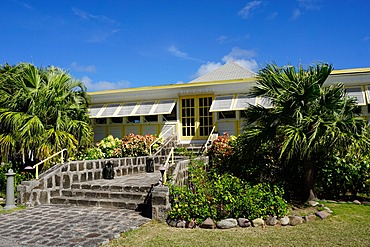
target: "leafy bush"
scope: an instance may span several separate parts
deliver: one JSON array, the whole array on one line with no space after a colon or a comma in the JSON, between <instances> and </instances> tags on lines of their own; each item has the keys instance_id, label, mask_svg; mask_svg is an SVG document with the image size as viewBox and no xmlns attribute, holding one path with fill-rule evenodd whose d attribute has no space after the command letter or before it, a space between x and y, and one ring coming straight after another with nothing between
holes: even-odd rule
<instances>
[{"instance_id":1,"label":"leafy bush","mask_svg":"<svg viewBox=\"0 0 370 247\"><path fill-rule=\"evenodd\" d=\"M346 196L349 192L354 198L358 193L365 194L370 194L370 187L366 181L370 179L370 156L369 154L352 146L346 151L345 155L337 154L327 161L322 167L318 167L318 185L322 195L328 197L335 197Z\"/></svg>"},{"instance_id":2,"label":"leafy bush","mask_svg":"<svg viewBox=\"0 0 370 247\"><path fill-rule=\"evenodd\" d=\"M237 137L233 136L229 136L227 132L224 132L222 136L220 135L217 139L213 141L211 147L207 150L207 154L210 158L210 163L212 167L211 168L215 169L222 172L226 171L230 171L230 164L232 163L231 160L234 156L235 152L233 147L233 143Z\"/></svg>"},{"instance_id":3,"label":"leafy bush","mask_svg":"<svg viewBox=\"0 0 370 247\"><path fill-rule=\"evenodd\" d=\"M252 187L238 178L229 174L221 174L206 172L203 162L198 162L192 161L189 170L189 187L184 187L170 186L171 196L171 210L169 213L169 218L189 221L193 219L199 224L208 217L217 220L233 217L233 218L246 217L253 219L259 217L265 217L268 215L274 215L281 217L287 213L287 204L282 198L284 191L276 186L270 186L267 184L259 184Z\"/></svg>"},{"instance_id":4,"label":"leafy bush","mask_svg":"<svg viewBox=\"0 0 370 247\"><path fill-rule=\"evenodd\" d=\"M77 155L77 159L86 160L109 158L134 157L142 156L146 156L150 154L150 148L151 144L157 140L156 136L148 134L144 136L142 135L135 135L131 133L121 139L115 138L111 135L101 140L100 142L96 143L94 147L86 149L83 153ZM160 141L152 146L152 153L156 152L159 148L161 144Z\"/></svg>"}]
</instances>

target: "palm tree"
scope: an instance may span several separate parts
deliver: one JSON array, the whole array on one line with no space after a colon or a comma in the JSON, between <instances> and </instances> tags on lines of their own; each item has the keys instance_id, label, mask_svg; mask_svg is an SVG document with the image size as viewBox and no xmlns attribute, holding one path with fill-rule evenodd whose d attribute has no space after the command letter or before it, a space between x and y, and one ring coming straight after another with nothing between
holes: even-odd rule
<instances>
[{"instance_id":1,"label":"palm tree","mask_svg":"<svg viewBox=\"0 0 370 247\"><path fill-rule=\"evenodd\" d=\"M246 125L244 134L244 147L253 148L254 152L265 143L272 143L278 152L277 161L282 165L297 166L296 171L303 170L303 199L307 199L314 188L314 167L336 150L344 149L352 142L359 139L364 139L367 133L365 120L359 116L359 109L356 105L355 100L346 96L345 90L342 84L334 86L324 87L323 85L333 68L330 64L318 64L305 70L301 65L297 70L293 65L281 68L273 64L267 66L258 73L257 84L251 91L251 96L266 98L271 101L274 107L268 109L260 105L252 106L246 110Z\"/></svg>"},{"instance_id":2,"label":"palm tree","mask_svg":"<svg viewBox=\"0 0 370 247\"><path fill-rule=\"evenodd\" d=\"M91 140L92 132L89 122L87 111L88 104L87 99L86 90L82 83L73 79L68 73L58 68L52 67L38 69L34 65L21 63L15 66L6 65L1 67L0 72L0 150L3 157L11 157L25 160L28 159L41 160L66 147L70 154L81 146L88 144Z\"/></svg>"}]
</instances>

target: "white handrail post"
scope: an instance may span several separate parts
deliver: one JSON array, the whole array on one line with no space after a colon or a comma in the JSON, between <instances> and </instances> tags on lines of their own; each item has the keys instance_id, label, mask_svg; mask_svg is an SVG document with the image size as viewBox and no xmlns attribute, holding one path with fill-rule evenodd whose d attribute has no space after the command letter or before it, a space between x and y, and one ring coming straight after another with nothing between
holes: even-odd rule
<instances>
[{"instance_id":1,"label":"white handrail post","mask_svg":"<svg viewBox=\"0 0 370 247\"><path fill-rule=\"evenodd\" d=\"M36 173L35 176L36 174L36 179L38 179L38 164L36 167Z\"/></svg>"}]
</instances>

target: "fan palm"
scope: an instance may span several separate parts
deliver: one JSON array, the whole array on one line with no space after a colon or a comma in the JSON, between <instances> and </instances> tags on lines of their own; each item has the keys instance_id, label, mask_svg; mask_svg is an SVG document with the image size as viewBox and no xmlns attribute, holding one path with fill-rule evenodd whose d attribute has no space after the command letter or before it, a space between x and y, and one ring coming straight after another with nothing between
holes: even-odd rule
<instances>
[{"instance_id":1,"label":"fan palm","mask_svg":"<svg viewBox=\"0 0 370 247\"><path fill-rule=\"evenodd\" d=\"M323 85L333 68L330 64L318 64L305 69L301 66L297 69L291 66L281 68L273 64L267 66L258 73L257 84L251 91L252 97L260 97L269 99L275 107L267 109L260 105L252 106L246 110L246 125L244 134L245 140L245 146L252 146L256 149L264 143L272 141L279 152L278 157L280 163L299 166L303 173L304 196L306 200L314 185L314 164L323 159L334 150L343 149L352 141L358 139L364 139L366 134L366 123L363 118L358 117L359 110L354 99L346 96L345 90L342 84L334 86L324 87Z\"/></svg>"}]
</instances>

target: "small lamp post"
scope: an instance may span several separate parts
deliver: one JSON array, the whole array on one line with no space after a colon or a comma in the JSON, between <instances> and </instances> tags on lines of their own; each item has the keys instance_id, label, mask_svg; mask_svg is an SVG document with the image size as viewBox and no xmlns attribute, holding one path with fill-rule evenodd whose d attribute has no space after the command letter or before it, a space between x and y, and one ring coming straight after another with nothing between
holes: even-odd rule
<instances>
[{"instance_id":1,"label":"small lamp post","mask_svg":"<svg viewBox=\"0 0 370 247\"><path fill-rule=\"evenodd\" d=\"M162 164L159 168L159 170L161 174L161 183L162 187L165 181L164 180L164 176L166 169Z\"/></svg>"},{"instance_id":2,"label":"small lamp post","mask_svg":"<svg viewBox=\"0 0 370 247\"><path fill-rule=\"evenodd\" d=\"M27 166L23 169L27 171L27 177L29 181L29 174L31 171L31 170L35 169L31 166Z\"/></svg>"},{"instance_id":3,"label":"small lamp post","mask_svg":"<svg viewBox=\"0 0 370 247\"><path fill-rule=\"evenodd\" d=\"M6 172L5 174L7 177L6 197L6 204L4 208L6 210L16 208L15 204L14 193L14 175L15 177L16 173L14 173L12 169L9 169L7 174Z\"/></svg>"}]
</instances>

